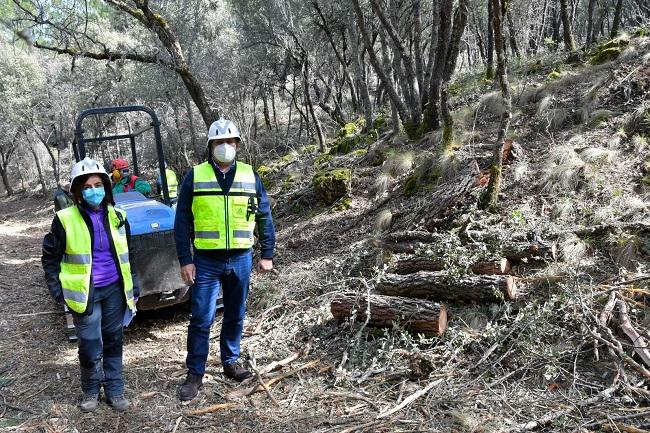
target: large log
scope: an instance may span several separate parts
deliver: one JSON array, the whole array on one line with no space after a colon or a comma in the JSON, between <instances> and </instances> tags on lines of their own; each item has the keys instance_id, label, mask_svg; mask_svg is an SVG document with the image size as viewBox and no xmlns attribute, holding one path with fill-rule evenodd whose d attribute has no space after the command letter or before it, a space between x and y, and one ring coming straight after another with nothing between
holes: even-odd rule
<instances>
[{"instance_id":1,"label":"large log","mask_svg":"<svg viewBox=\"0 0 650 433\"><path fill-rule=\"evenodd\" d=\"M506 257L501 259L492 261L478 262L472 265L471 269L474 274L481 275L506 275L510 273L511 269L511 265L510 261Z\"/></svg>"},{"instance_id":2,"label":"large log","mask_svg":"<svg viewBox=\"0 0 650 433\"><path fill-rule=\"evenodd\" d=\"M427 271L432 272L439 271L445 268L445 264L443 261L421 256L412 256L398 259L390 269L389 272L401 275L411 274L421 271ZM505 275L510 273L511 269L510 261L503 257L502 259L493 261L478 262L472 265L471 269L474 274L481 275Z\"/></svg>"},{"instance_id":3,"label":"large log","mask_svg":"<svg viewBox=\"0 0 650 433\"><path fill-rule=\"evenodd\" d=\"M378 284L377 290L384 295L400 296L441 300L487 301L514 300L517 296L516 285L513 277L497 275L467 276L448 282L448 276L438 272L422 272L406 275L386 274Z\"/></svg>"},{"instance_id":4,"label":"large log","mask_svg":"<svg viewBox=\"0 0 650 433\"><path fill-rule=\"evenodd\" d=\"M392 323L397 321L409 331L430 335L441 336L447 326L447 309L443 305L427 301L398 297L377 295L361 296L354 293L343 293L331 301L331 311L334 317L339 320L346 320L356 311L357 321L365 322L368 309L368 300L370 316L368 324L372 326L385 327L392 326Z\"/></svg>"},{"instance_id":5,"label":"large log","mask_svg":"<svg viewBox=\"0 0 650 433\"><path fill-rule=\"evenodd\" d=\"M433 259L429 257L411 256L412 257L401 258L396 261L389 271L396 274L403 275L415 273L421 271L439 271L444 269L445 265L442 261Z\"/></svg>"},{"instance_id":6,"label":"large log","mask_svg":"<svg viewBox=\"0 0 650 433\"><path fill-rule=\"evenodd\" d=\"M502 253L506 258L515 263L522 261L548 261L555 260L557 256L557 249L555 244L541 241L535 241L533 242L519 242L503 246Z\"/></svg>"}]
</instances>

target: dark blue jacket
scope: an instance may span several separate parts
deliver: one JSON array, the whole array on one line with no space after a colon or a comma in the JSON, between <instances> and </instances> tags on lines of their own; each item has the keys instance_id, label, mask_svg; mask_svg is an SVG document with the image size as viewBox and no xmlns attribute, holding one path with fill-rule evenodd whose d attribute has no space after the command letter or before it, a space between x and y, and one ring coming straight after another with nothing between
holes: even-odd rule
<instances>
[{"instance_id":1,"label":"dark blue jacket","mask_svg":"<svg viewBox=\"0 0 650 433\"><path fill-rule=\"evenodd\" d=\"M178 258L181 266L193 263L191 248L193 236L193 216L192 212L193 190L193 169L184 178L179 191L175 220L174 233ZM275 231L271 214L270 203L264 187L258 174L255 172L256 188L258 199L258 209L255 218L261 252L260 257L266 259L272 259L275 245ZM225 175L219 170L211 159L211 164L214 170L218 182L222 190L227 193L233 182L236 170L236 162ZM215 250L205 250L195 249L194 253L221 259L227 259L249 251L248 249Z\"/></svg>"}]
</instances>

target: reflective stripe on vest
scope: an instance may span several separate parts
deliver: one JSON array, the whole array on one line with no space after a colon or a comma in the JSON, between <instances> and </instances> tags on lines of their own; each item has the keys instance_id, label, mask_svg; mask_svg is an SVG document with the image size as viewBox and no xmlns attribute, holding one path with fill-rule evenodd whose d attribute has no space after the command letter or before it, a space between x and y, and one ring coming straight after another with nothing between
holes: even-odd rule
<instances>
[{"instance_id":1,"label":"reflective stripe on vest","mask_svg":"<svg viewBox=\"0 0 650 433\"><path fill-rule=\"evenodd\" d=\"M220 187L213 168L208 161L194 167L193 174L194 178L192 210L194 219L194 246L199 249L244 249L252 247L254 243L255 216L249 205L249 199L254 202L254 209L258 204L255 176L251 166L241 162L237 162L235 176L231 187L227 195Z\"/></svg>"},{"instance_id":2,"label":"reflective stripe on vest","mask_svg":"<svg viewBox=\"0 0 650 433\"><path fill-rule=\"evenodd\" d=\"M167 183L169 195L170 198L176 198L177 196L178 183L177 178L175 174L172 170L166 168L165 172L167 180Z\"/></svg>"},{"instance_id":3,"label":"reflective stripe on vest","mask_svg":"<svg viewBox=\"0 0 650 433\"><path fill-rule=\"evenodd\" d=\"M92 263L92 248L90 232L77 206L72 206L56 212L62 224L66 234L66 248L61 264L59 276L62 287L65 302L71 310L80 314L86 311L88 302L91 279ZM127 240L124 226L117 227L122 223L116 212L119 212L125 218L124 212L108 206L108 216L114 251L117 255L120 274L128 307L133 310L135 306L133 295L133 285L130 266Z\"/></svg>"}]
</instances>

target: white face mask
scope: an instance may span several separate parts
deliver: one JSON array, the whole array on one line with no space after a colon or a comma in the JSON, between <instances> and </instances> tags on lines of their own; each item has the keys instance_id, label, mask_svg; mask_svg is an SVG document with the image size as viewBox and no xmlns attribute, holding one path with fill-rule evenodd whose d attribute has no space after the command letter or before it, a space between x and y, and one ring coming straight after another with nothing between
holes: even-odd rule
<instances>
[{"instance_id":1,"label":"white face mask","mask_svg":"<svg viewBox=\"0 0 650 433\"><path fill-rule=\"evenodd\" d=\"M236 148L228 143L221 143L223 144L216 145L213 149L213 156L218 162L225 163L223 164L232 162L235 158L236 154Z\"/></svg>"}]
</instances>

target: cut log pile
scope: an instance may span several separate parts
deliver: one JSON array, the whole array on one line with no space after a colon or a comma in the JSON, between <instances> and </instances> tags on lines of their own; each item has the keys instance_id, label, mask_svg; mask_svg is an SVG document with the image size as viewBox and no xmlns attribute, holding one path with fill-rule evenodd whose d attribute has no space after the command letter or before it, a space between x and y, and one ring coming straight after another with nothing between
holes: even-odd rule
<instances>
[{"instance_id":1,"label":"cut log pile","mask_svg":"<svg viewBox=\"0 0 650 433\"><path fill-rule=\"evenodd\" d=\"M433 246L440 245L446 235L424 231L406 231L389 234L374 242L375 246L395 255L387 272L376 285L377 294L368 295L361 298L353 293L348 293L338 296L331 301L331 311L335 318L342 320L352 317L373 326L390 326L392 322L397 321L408 330L429 335L440 335L446 327L447 307L436 302L477 302L481 303L509 301L518 299L516 278L512 274L514 264L556 260L556 248L554 244L538 240L532 241L512 241L500 245L502 259L477 261L470 266L466 275L455 276L447 270L449 264L441 258L422 254L423 249L434 250ZM470 243L464 246L471 251L474 244Z\"/></svg>"}]
</instances>

